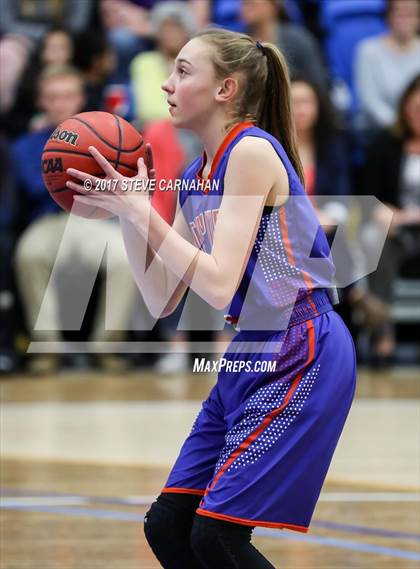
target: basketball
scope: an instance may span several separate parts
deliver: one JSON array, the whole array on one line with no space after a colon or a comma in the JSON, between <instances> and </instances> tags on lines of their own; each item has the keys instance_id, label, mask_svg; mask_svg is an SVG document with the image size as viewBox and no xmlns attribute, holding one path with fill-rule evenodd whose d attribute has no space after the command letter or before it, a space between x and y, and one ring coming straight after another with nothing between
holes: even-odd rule
<instances>
[{"instance_id":1,"label":"basketball","mask_svg":"<svg viewBox=\"0 0 420 569\"><path fill-rule=\"evenodd\" d=\"M112 165L118 172L127 177L134 177L137 173L137 158L144 156L144 142L142 136L130 123L118 116L110 113L99 111L79 113L63 122L53 132L45 145L42 156L42 173L45 184L52 198L65 210L82 217L100 219L112 217L112 214L99 207L80 204L73 208L74 195L79 195L65 185L68 180L79 182L67 174L66 170L71 167L89 173L102 179L105 175L87 148L94 145L99 151Z\"/></svg>"}]
</instances>

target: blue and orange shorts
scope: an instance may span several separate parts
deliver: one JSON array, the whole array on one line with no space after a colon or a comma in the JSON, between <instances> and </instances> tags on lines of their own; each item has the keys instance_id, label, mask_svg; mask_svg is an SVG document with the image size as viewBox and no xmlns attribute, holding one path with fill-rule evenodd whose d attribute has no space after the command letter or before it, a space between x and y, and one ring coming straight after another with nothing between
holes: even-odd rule
<instances>
[{"instance_id":1,"label":"blue and orange shorts","mask_svg":"<svg viewBox=\"0 0 420 569\"><path fill-rule=\"evenodd\" d=\"M356 377L356 361L352 338L340 317L333 310L275 333L239 332L234 338L224 357L230 361L276 360L276 371L256 373L257 366L248 366L248 371L232 371L240 366L232 365L219 373L216 384L205 401L181 450L162 492L195 494L203 497L196 514L247 525L290 529L306 533L319 495L354 396ZM234 346L254 345L256 340L260 348L250 353Z\"/></svg>"}]
</instances>

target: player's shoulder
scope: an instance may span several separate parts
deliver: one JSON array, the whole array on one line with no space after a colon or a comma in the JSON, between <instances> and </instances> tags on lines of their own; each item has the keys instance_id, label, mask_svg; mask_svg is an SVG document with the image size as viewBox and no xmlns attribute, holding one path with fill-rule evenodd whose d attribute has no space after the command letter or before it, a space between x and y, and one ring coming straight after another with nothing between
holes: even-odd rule
<instances>
[{"instance_id":1,"label":"player's shoulder","mask_svg":"<svg viewBox=\"0 0 420 569\"><path fill-rule=\"evenodd\" d=\"M235 145L231 152L231 157L237 160L243 161L263 159L272 156L275 152L270 141L262 136L249 135L241 138Z\"/></svg>"},{"instance_id":2,"label":"player's shoulder","mask_svg":"<svg viewBox=\"0 0 420 569\"><path fill-rule=\"evenodd\" d=\"M261 177L270 178L274 175L279 173L279 164L281 167L281 161L273 144L268 137L264 137L264 131L261 131L262 136L251 135L245 136L239 140L230 153L228 167L230 171L235 173L235 175L248 176L251 171Z\"/></svg>"},{"instance_id":3,"label":"player's shoulder","mask_svg":"<svg viewBox=\"0 0 420 569\"><path fill-rule=\"evenodd\" d=\"M287 173L279 156L270 139L263 136L248 135L240 139L232 150L229 157L227 168L227 176L229 180L247 180L257 184L261 188L270 188L281 180L287 180Z\"/></svg>"}]
</instances>

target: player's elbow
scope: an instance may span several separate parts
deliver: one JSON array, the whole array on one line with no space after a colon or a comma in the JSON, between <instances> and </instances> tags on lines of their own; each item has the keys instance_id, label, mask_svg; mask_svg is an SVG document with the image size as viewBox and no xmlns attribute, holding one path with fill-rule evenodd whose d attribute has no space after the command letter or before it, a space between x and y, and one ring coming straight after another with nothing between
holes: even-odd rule
<instances>
[{"instance_id":1,"label":"player's elbow","mask_svg":"<svg viewBox=\"0 0 420 569\"><path fill-rule=\"evenodd\" d=\"M217 310L221 310L225 308L232 301L233 295L231 291L224 287L219 287L221 288L216 288L212 290L210 296L209 294L208 302L213 308Z\"/></svg>"},{"instance_id":2,"label":"player's elbow","mask_svg":"<svg viewBox=\"0 0 420 569\"><path fill-rule=\"evenodd\" d=\"M146 295L143 295L143 298L145 305L153 319L157 320L163 316L164 306L163 308L162 303L157 302L150 298L147 298Z\"/></svg>"}]
</instances>

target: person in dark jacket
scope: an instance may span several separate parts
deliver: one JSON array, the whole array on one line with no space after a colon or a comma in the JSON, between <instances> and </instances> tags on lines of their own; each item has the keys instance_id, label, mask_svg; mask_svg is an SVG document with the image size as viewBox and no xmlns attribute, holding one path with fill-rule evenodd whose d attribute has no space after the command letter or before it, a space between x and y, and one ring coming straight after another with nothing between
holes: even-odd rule
<instances>
[{"instance_id":1,"label":"person in dark jacket","mask_svg":"<svg viewBox=\"0 0 420 569\"><path fill-rule=\"evenodd\" d=\"M282 3L277 0L242 0L241 9L241 18L246 27L246 31L256 40L274 43L282 52L286 58L291 75L300 73L324 90L328 90L328 74L324 63L319 45L314 36L304 28L281 20Z\"/></svg>"},{"instance_id":2,"label":"person in dark jacket","mask_svg":"<svg viewBox=\"0 0 420 569\"><path fill-rule=\"evenodd\" d=\"M292 107L297 134L299 154L303 165L305 177L305 188L317 210L319 219L330 242L334 247L334 256L337 284L343 288L340 295L343 303L339 310L351 329L353 308L361 312L365 326L375 329L387 318L388 309L377 297L371 294L362 283L355 282L357 278L356 264L352 254L351 248L340 232L336 232L336 227L346 225L350 216L347 197L352 195L349 152L346 137L340 126L337 116L329 99L320 88L302 75L295 75L292 79L291 89Z\"/></svg>"},{"instance_id":3,"label":"person in dark jacket","mask_svg":"<svg viewBox=\"0 0 420 569\"><path fill-rule=\"evenodd\" d=\"M365 194L372 194L389 207L393 213L392 223L377 270L371 274L369 279L371 290L387 303L392 303L393 285L403 263L418 258L420 249L420 75L417 75L408 86L402 96L397 111L397 121L392 129L381 132L370 146L367 157L364 175ZM381 227L388 222L384 217L383 209L377 208L370 213L370 222L364 233L364 241L367 255L374 254L378 246L378 236L381 232ZM389 360L392 356L395 348L394 333L390 319L376 337L375 352L378 359Z\"/></svg>"},{"instance_id":4,"label":"person in dark jacket","mask_svg":"<svg viewBox=\"0 0 420 569\"><path fill-rule=\"evenodd\" d=\"M15 182L10 165L9 140L0 134L0 168L3 174L0 178L0 262L2 269L0 273L0 375L11 373L17 369L18 359L15 343L18 324L18 312L17 307L18 303L16 285L12 266L13 252L16 240L16 228L18 215L17 206L18 208Z\"/></svg>"}]
</instances>

